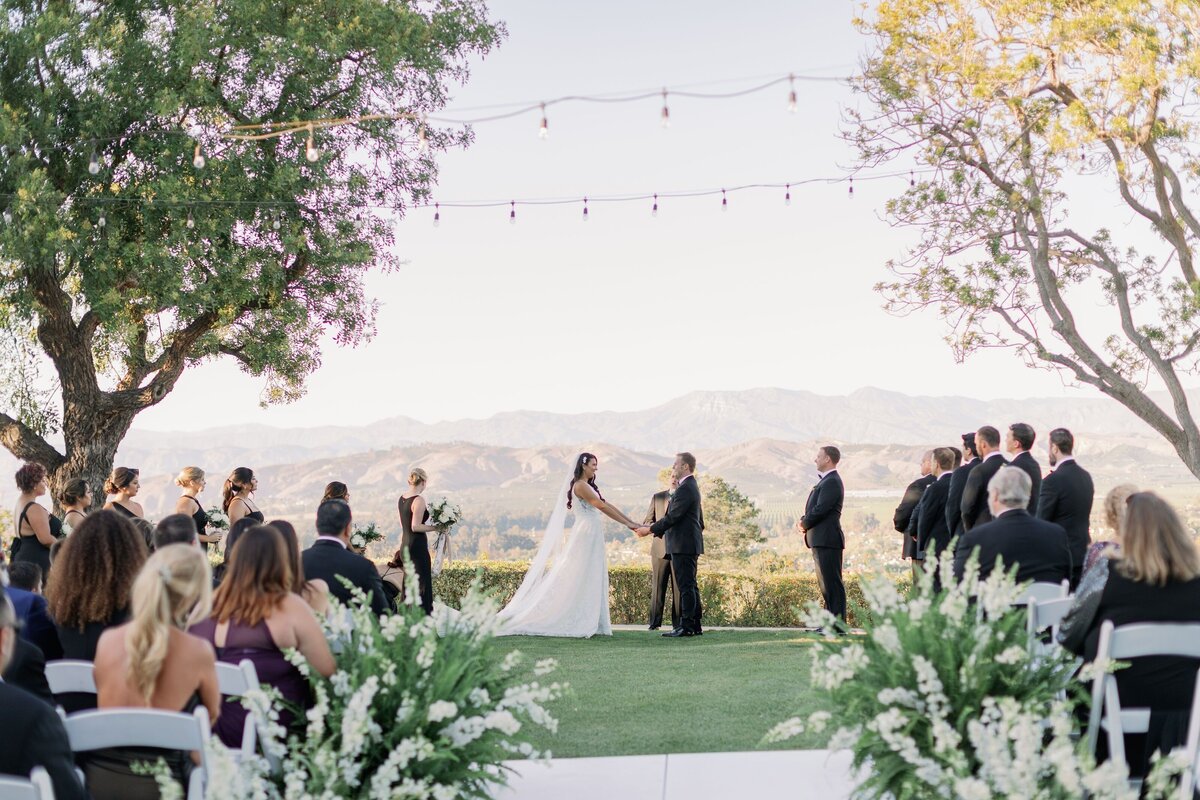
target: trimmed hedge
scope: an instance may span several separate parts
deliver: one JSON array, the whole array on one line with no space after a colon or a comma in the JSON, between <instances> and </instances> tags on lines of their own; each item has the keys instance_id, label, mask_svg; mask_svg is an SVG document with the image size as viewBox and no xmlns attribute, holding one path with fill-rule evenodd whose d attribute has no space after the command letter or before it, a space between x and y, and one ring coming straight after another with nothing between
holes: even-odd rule
<instances>
[{"instance_id":1,"label":"trimmed hedge","mask_svg":"<svg viewBox=\"0 0 1200 800\"><path fill-rule=\"evenodd\" d=\"M727 573L717 573L701 569L699 575L704 624L712 626L761 627L798 627L797 610L810 601L820 601L815 574L756 576ZM457 608L471 583L479 575L484 588L505 603L514 595L529 566L526 562L458 562L446 567L434 582L435 594L447 605ZM647 624L650 590L650 568L637 566L614 566L609 568L611 622L615 624ZM857 573L846 573L844 577L848 600L850 624L857 624L855 608L866 608ZM909 576L897 577L897 584L904 592L911 582Z\"/></svg>"}]
</instances>

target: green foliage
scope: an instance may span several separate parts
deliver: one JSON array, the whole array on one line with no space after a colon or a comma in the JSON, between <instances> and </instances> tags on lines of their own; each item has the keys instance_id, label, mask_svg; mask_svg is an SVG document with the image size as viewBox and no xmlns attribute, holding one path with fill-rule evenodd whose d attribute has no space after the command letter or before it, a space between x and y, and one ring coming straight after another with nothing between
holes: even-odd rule
<instances>
[{"instance_id":1,"label":"green foliage","mask_svg":"<svg viewBox=\"0 0 1200 800\"><path fill-rule=\"evenodd\" d=\"M815 575L810 573L761 577L711 571L702 561L698 576L705 624L711 626L764 627L794 627L799 625L798 611L808 603L820 601ZM455 608L478 575L482 590L493 594L503 606L512 597L525 574L528 564L519 562L458 562L446 567L434 582L435 596ZM647 622L650 591L650 571L648 567L613 566L609 568L611 622L615 624L643 624ZM858 574L848 574L844 576L849 603L860 608L866 608ZM897 580L896 584L902 592L908 590L909 580L906 576ZM851 608L850 624L857 624L856 611Z\"/></svg>"},{"instance_id":2,"label":"green foliage","mask_svg":"<svg viewBox=\"0 0 1200 800\"><path fill-rule=\"evenodd\" d=\"M752 545L764 543L765 539L757 522L758 510L753 502L733 485L716 475L704 475L699 479L704 513L705 529L704 534L706 559L724 563L746 562L750 558Z\"/></svg>"}]
</instances>

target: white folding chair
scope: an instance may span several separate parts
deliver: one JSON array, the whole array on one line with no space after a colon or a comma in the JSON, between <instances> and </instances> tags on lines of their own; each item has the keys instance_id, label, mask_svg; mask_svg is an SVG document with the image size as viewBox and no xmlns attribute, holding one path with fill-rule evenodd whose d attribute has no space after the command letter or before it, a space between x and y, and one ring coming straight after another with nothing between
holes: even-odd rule
<instances>
[{"instance_id":1,"label":"white folding chair","mask_svg":"<svg viewBox=\"0 0 1200 800\"><path fill-rule=\"evenodd\" d=\"M1179 800L1194 800L1194 794L1196 786L1197 762L1200 758L1200 671L1198 671L1189 721L1187 738L1185 746L1187 757L1187 766L1181 776L1179 792Z\"/></svg>"},{"instance_id":2,"label":"white folding chair","mask_svg":"<svg viewBox=\"0 0 1200 800\"><path fill-rule=\"evenodd\" d=\"M86 693L93 694L97 693L93 671L93 662L80 660L56 660L47 662L45 670L46 677L52 694L57 695L65 693Z\"/></svg>"},{"instance_id":3,"label":"white folding chair","mask_svg":"<svg viewBox=\"0 0 1200 800\"><path fill-rule=\"evenodd\" d=\"M216 664L219 689L222 696L234 698L243 696L250 691L260 687L253 661L244 659L236 665L220 662ZM257 733L255 717L248 715L244 728L240 753L241 758L249 758L254 756L256 749Z\"/></svg>"},{"instance_id":4,"label":"white folding chair","mask_svg":"<svg viewBox=\"0 0 1200 800\"><path fill-rule=\"evenodd\" d=\"M200 756L200 764L192 770L186 796L188 800L203 800L207 781L207 764L205 746L211 727L207 710L202 704L192 714L150 709L109 709L81 712L68 716L65 724L71 748L75 754L112 747L150 747L187 752L196 751Z\"/></svg>"},{"instance_id":5,"label":"white folding chair","mask_svg":"<svg viewBox=\"0 0 1200 800\"><path fill-rule=\"evenodd\" d=\"M1067 597L1062 597L1043 601L1033 600L1027 604L1028 615L1027 628L1032 652L1043 654L1050 650L1041 642L1040 634L1049 627L1051 634L1051 643L1056 642L1059 627L1062 620L1073 604L1075 598Z\"/></svg>"},{"instance_id":6,"label":"white folding chair","mask_svg":"<svg viewBox=\"0 0 1200 800\"><path fill-rule=\"evenodd\" d=\"M1061 583L1045 582L1036 582L1023 589L1015 605L1027 605L1032 602L1042 602L1067 597L1069 592L1069 580L1065 579Z\"/></svg>"},{"instance_id":7,"label":"white folding chair","mask_svg":"<svg viewBox=\"0 0 1200 800\"><path fill-rule=\"evenodd\" d=\"M31 771L29 779L25 779L8 776L0 776L0 800L54 800L53 784L46 770L39 766Z\"/></svg>"},{"instance_id":8,"label":"white folding chair","mask_svg":"<svg viewBox=\"0 0 1200 800\"><path fill-rule=\"evenodd\" d=\"M1114 660L1122 661L1150 656L1169 656L1200 659L1200 623L1144 623L1115 627L1111 621L1105 621L1101 627L1096 659L1105 661ZM1088 752L1095 753L1101 729L1106 732L1110 759L1127 765L1123 735L1145 733L1149 730L1150 708L1122 708L1115 675L1106 672L1093 677L1087 736ZM1198 694L1193 698L1192 719L1196 719L1198 712L1196 705ZM1193 734L1189 728L1189 741ZM1200 731L1196 735L1200 741Z\"/></svg>"}]
</instances>

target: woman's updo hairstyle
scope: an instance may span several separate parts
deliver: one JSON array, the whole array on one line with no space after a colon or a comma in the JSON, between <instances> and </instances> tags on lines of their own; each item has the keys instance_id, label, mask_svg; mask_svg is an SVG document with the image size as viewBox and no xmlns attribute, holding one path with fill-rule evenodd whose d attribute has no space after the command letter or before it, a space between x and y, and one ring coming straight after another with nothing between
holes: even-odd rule
<instances>
[{"instance_id":1,"label":"woman's updo hairstyle","mask_svg":"<svg viewBox=\"0 0 1200 800\"><path fill-rule=\"evenodd\" d=\"M59 494L59 502L65 507L74 505L81 501L84 496L88 494L89 490L89 485L86 480L78 477L67 482L61 490Z\"/></svg>"},{"instance_id":2,"label":"woman's updo hairstyle","mask_svg":"<svg viewBox=\"0 0 1200 800\"><path fill-rule=\"evenodd\" d=\"M415 467L410 470L408 478L408 483L410 486L414 486L427 484L428 480L427 472L423 468Z\"/></svg>"},{"instance_id":3,"label":"woman's updo hairstyle","mask_svg":"<svg viewBox=\"0 0 1200 800\"><path fill-rule=\"evenodd\" d=\"M189 466L181 470L174 480L174 482L177 486L184 488L191 484L196 484L205 479L205 471L199 467Z\"/></svg>"},{"instance_id":4,"label":"woman's updo hairstyle","mask_svg":"<svg viewBox=\"0 0 1200 800\"><path fill-rule=\"evenodd\" d=\"M222 510L227 513L233 498L236 494L250 487L254 480L254 473L250 468L242 467L236 467L224 483Z\"/></svg>"},{"instance_id":5,"label":"woman's updo hairstyle","mask_svg":"<svg viewBox=\"0 0 1200 800\"><path fill-rule=\"evenodd\" d=\"M333 499L337 499L347 501L349 496L348 487L344 482L336 481L332 481L326 485L321 502L324 502Z\"/></svg>"},{"instance_id":6,"label":"woman's updo hairstyle","mask_svg":"<svg viewBox=\"0 0 1200 800\"><path fill-rule=\"evenodd\" d=\"M29 462L21 466L15 474L15 480L17 488L24 493L31 492L47 475L45 467L40 464Z\"/></svg>"},{"instance_id":7,"label":"woman's updo hairstyle","mask_svg":"<svg viewBox=\"0 0 1200 800\"><path fill-rule=\"evenodd\" d=\"M576 461L572 479L567 491L567 509L573 509L573 488L576 482L582 479L583 475L583 469L590 460L599 459L593 454L585 452L580 454ZM594 489L602 501L604 499L596 484L594 478L587 481L590 486Z\"/></svg>"},{"instance_id":8,"label":"woman's updo hairstyle","mask_svg":"<svg viewBox=\"0 0 1200 800\"><path fill-rule=\"evenodd\" d=\"M139 470L134 468L120 467L116 467L104 484L104 490L107 495L114 495L131 485L137 478L139 474Z\"/></svg>"}]
</instances>

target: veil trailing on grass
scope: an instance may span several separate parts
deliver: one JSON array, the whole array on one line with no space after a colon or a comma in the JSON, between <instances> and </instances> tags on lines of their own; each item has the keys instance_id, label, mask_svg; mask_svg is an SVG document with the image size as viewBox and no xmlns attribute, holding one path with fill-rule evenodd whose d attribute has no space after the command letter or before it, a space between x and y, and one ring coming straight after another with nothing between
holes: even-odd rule
<instances>
[{"instance_id":1,"label":"veil trailing on grass","mask_svg":"<svg viewBox=\"0 0 1200 800\"><path fill-rule=\"evenodd\" d=\"M565 547L566 541L567 492L571 486L571 479L569 476L556 494L552 513L545 529L541 543L525 577L510 602L499 613L500 618L505 619L518 615L532 603L536 604L540 589L546 582L554 563Z\"/></svg>"}]
</instances>

